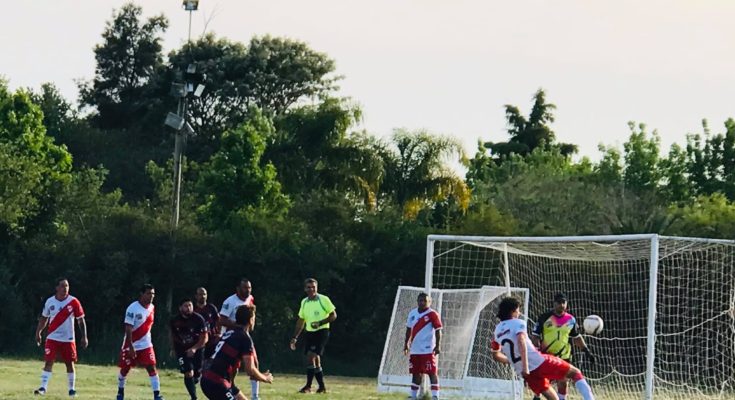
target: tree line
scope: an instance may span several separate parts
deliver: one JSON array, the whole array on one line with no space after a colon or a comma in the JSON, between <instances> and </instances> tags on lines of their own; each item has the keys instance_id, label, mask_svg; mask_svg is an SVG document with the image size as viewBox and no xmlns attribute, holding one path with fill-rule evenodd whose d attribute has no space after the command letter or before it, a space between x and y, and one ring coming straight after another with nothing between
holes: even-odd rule
<instances>
[{"instance_id":1,"label":"tree line","mask_svg":"<svg viewBox=\"0 0 735 400\"><path fill-rule=\"evenodd\" d=\"M674 235L731 238L735 230L735 121L730 119L713 131L705 120L701 132L688 135L685 145L674 144L664 155L658 134L641 123L630 123L629 137L622 148L601 146L599 162L578 155L575 144L558 142L552 127L555 107L542 89L533 95L528 116L515 105L506 105L507 132L479 142L475 155L467 155L456 139L421 130L396 129L391 139L381 139L358 128L362 110L353 100L337 96L338 77L334 60L296 40L265 36L241 44L209 33L164 55L161 41L169 23L164 15L143 19L141 7L128 3L113 13L94 52L96 67L93 78L79 83L79 104L71 104L50 82L37 89L10 90L7 80L0 83L0 288L5 296L0 333L0 354L37 355L32 334L43 299L52 294L53 278L64 275L86 308L91 348L83 358L105 363L115 359L122 332L122 312L144 281L157 286L159 322L153 331L159 346L166 344L164 322L180 297L191 296L196 286L206 286L215 304L231 294L240 276L251 279L259 307L259 326L255 337L264 365L281 370L299 365L286 347L305 278L313 275L342 312L334 325L329 357L338 361L337 374L375 374L398 285L422 285L427 233L499 235L565 235L657 232ZM169 89L189 63L206 76L203 96L190 100L187 116L195 132L186 142L180 224L174 235L170 226L173 132L162 124L167 113L177 108ZM467 166L463 177L449 166L456 160Z\"/></svg>"}]
</instances>

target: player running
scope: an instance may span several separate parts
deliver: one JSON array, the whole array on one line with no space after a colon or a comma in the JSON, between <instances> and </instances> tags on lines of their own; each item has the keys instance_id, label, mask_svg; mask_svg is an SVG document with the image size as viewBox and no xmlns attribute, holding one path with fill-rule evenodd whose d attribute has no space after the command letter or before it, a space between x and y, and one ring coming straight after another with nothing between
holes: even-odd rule
<instances>
[{"instance_id":1,"label":"player running","mask_svg":"<svg viewBox=\"0 0 735 400\"><path fill-rule=\"evenodd\" d=\"M74 325L75 318L81 333L80 342L83 348L87 347L88 343L84 311L78 299L69 294L69 281L65 278L58 278L56 282L56 294L46 300L35 334L36 343L40 346L41 342L41 333L48 324L48 329L44 349L44 356L45 364L41 376L41 386L34 391L34 395L45 395L52 372L53 365L56 359L60 358L66 364L68 381L68 393L70 397L76 397L75 380L75 368L74 364L77 360Z\"/></svg>"},{"instance_id":2,"label":"player running","mask_svg":"<svg viewBox=\"0 0 735 400\"><path fill-rule=\"evenodd\" d=\"M235 308L235 321L240 328L227 331L216 346L211 365L203 373L201 383L201 389L209 400L248 400L235 384L235 377L242 362L245 372L251 377L261 382L272 383L273 377L270 372L261 373L255 365L253 344L249 334L255 323L256 306L252 305L245 305Z\"/></svg>"},{"instance_id":3,"label":"player running","mask_svg":"<svg viewBox=\"0 0 735 400\"><path fill-rule=\"evenodd\" d=\"M205 366L214 351L214 348L219 340L220 336L220 332L216 329L218 319L219 311L215 305L207 302L208 295L207 291L203 286L196 289L194 308L194 312L199 314L204 318L207 328L209 336L204 351L204 360Z\"/></svg>"},{"instance_id":4,"label":"player running","mask_svg":"<svg viewBox=\"0 0 735 400\"><path fill-rule=\"evenodd\" d=\"M412 376L412 382L410 390L410 398L416 400L423 375L428 374L431 384L432 400L437 400L439 395L437 356L441 351L442 323L438 312L430 308L432 298L426 293L419 293L417 300L417 308L411 310L408 314L404 345L404 354L410 354L409 365L409 372Z\"/></svg>"},{"instance_id":5,"label":"player running","mask_svg":"<svg viewBox=\"0 0 735 400\"><path fill-rule=\"evenodd\" d=\"M554 298L554 307L550 310L540 316L532 333L531 339L534 345L543 353L554 355L571 364L572 354L572 349L570 338L573 340L574 344L585 352L586 358L590 363L594 364L595 358L587 346L577 327L576 318L571 314L567 312L568 299L564 293L557 293ZM567 380L563 379L556 382L559 400L566 400L567 390ZM533 400L541 400L538 396Z\"/></svg>"},{"instance_id":6,"label":"player running","mask_svg":"<svg viewBox=\"0 0 735 400\"><path fill-rule=\"evenodd\" d=\"M236 288L236 293L227 298L224 302L220 311L220 316L217 323L217 331L221 331L224 326L224 333L229 330L242 328L236 321L236 310L239 306L246 305L255 305L252 293L252 284L247 278L241 278ZM259 400L259 381L251 377L251 392L252 400ZM259 368L257 353L253 346L253 357L256 368ZM251 325L251 330L254 328Z\"/></svg>"},{"instance_id":7,"label":"player running","mask_svg":"<svg viewBox=\"0 0 735 400\"><path fill-rule=\"evenodd\" d=\"M164 400L160 393L160 381L157 373L155 353L151 338L151 329L154 322L155 307L152 303L155 296L155 288L149 284L141 286L139 299L128 306L124 319L125 335L120 355L118 383L118 392L116 400L124 400L124 389L127 375L131 369L137 365L145 367L149 375L152 389L154 396L154 400Z\"/></svg>"},{"instance_id":8,"label":"player running","mask_svg":"<svg viewBox=\"0 0 735 400\"><path fill-rule=\"evenodd\" d=\"M494 359L500 363L511 364L516 372L522 376L535 395L541 394L548 400L559 400L556 393L550 386L550 380L572 379L578 391L582 396L584 400L594 400L591 388L580 371L565 361L555 356L540 353L528 337L526 323L520 319L520 303L515 297L506 297L500 302L498 316L501 321L496 327L491 345Z\"/></svg>"},{"instance_id":9,"label":"player running","mask_svg":"<svg viewBox=\"0 0 735 400\"><path fill-rule=\"evenodd\" d=\"M204 318L193 311L193 304L191 300L187 298L182 300L179 304L179 313L170 322L170 337L172 345L172 351L179 363L180 371L184 376L184 380L185 386L190 396L191 400L197 400L196 389L196 385L201 375L203 359L203 349L208 340L208 330Z\"/></svg>"}]
</instances>

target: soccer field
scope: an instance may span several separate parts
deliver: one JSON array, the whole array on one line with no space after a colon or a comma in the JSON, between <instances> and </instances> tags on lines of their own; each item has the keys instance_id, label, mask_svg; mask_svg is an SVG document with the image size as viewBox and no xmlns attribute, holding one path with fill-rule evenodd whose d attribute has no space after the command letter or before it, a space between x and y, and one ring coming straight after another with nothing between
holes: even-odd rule
<instances>
[{"instance_id":1,"label":"soccer field","mask_svg":"<svg viewBox=\"0 0 735 400\"><path fill-rule=\"evenodd\" d=\"M326 376L326 380L330 393L326 395L306 395L295 393L303 384L304 377L292 375L281 375L276 372L274 385L261 384L261 396L267 400L276 400L314 398L323 399L405 399L405 395L393 394L389 395L376 393L376 379ZM4 359L0 360L0 400L26 400L33 398L32 391L39 386L40 371L44 363L40 360L24 361ZM81 364L77 366L77 390L79 399L100 400L114 399L117 391L117 368L113 366L93 366ZM167 400L181 400L188 399L183 383L182 375L173 370L160 370L162 393ZM148 400L152 398L148 377L144 370L134 370L129 377L126 389L126 400ZM68 399L65 366L61 364L56 364L47 395L42 398L52 400ZM250 385L245 380L242 386L249 399ZM199 399L206 399L200 392Z\"/></svg>"}]
</instances>

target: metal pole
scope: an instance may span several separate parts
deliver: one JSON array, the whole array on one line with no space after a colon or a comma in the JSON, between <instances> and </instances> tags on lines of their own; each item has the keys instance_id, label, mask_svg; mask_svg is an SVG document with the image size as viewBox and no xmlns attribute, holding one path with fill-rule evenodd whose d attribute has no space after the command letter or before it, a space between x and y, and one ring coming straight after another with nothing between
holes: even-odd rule
<instances>
[{"instance_id":1,"label":"metal pole","mask_svg":"<svg viewBox=\"0 0 735 400\"><path fill-rule=\"evenodd\" d=\"M645 400L652 400L654 395L655 341L656 314L657 302L657 281L659 253L659 237L656 235L651 238L649 281L648 316L647 335L646 371L645 378Z\"/></svg>"}]
</instances>

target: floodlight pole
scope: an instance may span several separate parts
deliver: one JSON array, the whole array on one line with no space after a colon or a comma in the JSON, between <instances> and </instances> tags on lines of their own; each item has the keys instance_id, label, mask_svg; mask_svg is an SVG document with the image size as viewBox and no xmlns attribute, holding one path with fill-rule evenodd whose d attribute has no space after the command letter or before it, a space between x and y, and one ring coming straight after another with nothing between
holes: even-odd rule
<instances>
[{"instance_id":1,"label":"floodlight pole","mask_svg":"<svg viewBox=\"0 0 735 400\"><path fill-rule=\"evenodd\" d=\"M178 130L175 134L174 163L174 172L171 226L173 233L178 228L180 213L180 198L182 175L182 164L183 158L184 136L185 132ZM178 98L177 114L183 117L186 122L187 104L187 95ZM191 34L192 14L195 9L188 9L189 19L187 41L187 46L191 47ZM184 83L186 92L188 95L188 82Z\"/></svg>"}]
</instances>

